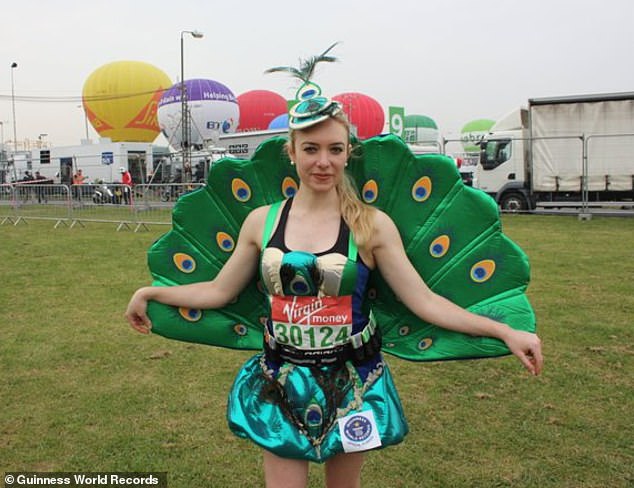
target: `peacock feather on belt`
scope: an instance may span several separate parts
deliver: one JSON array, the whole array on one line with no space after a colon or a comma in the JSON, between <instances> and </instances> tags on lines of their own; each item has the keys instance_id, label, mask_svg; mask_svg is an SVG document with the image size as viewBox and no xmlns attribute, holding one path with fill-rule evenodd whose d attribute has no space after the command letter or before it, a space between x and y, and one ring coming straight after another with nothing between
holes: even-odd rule
<instances>
[{"instance_id":1,"label":"peacock feather on belt","mask_svg":"<svg viewBox=\"0 0 634 488\"><path fill-rule=\"evenodd\" d=\"M409 259L431 289L472 312L504 322L517 330L535 331L535 316L526 295L529 278L529 262L523 251L502 232L498 209L493 199L484 193L464 185L452 160L442 155L413 155L399 138L390 135L376 137L360 143L348 167L364 201L381 209L393 219L399 230ZM284 149L285 138L277 137L264 142L250 160L224 158L210 168L207 186L179 198L173 212L173 228L153 244L148 253L148 263L156 286L171 286L213 279L228 259L235 245L242 222L252 209L292 196L297 190L299 181ZM474 337L446 330L420 320L403 305L387 285L378 271L373 271L369 293L373 312L382 333L384 351L409 360L421 361L501 356L510 353L503 342L492 338ZM238 349L261 349L267 302L260 283L254 281L225 308L213 310L190 310L151 302L148 309L155 333L174 339Z\"/></svg>"}]
</instances>

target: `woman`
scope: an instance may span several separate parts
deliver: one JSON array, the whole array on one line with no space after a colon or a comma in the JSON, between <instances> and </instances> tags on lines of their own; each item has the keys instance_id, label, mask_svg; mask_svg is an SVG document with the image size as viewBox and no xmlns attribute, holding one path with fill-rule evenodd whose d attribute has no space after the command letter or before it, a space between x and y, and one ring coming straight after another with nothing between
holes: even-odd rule
<instances>
[{"instance_id":1,"label":"woman","mask_svg":"<svg viewBox=\"0 0 634 488\"><path fill-rule=\"evenodd\" d=\"M259 272L270 297L271 311L265 332L265 351L249 360L238 374L230 395L227 415L230 427L239 436L251 439L264 448L264 470L267 487L305 487L308 479L308 461L325 461L327 486L359 486L364 450L399 443L408 431L393 381L380 353L380 337L365 299L368 273L376 268L407 307L426 322L467 334L500 338L532 374L539 374L542 366L541 346L538 337L466 311L432 292L409 262L396 226L386 214L359 201L345 173L351 151L349 125L338 103L325 99L303 111L291 111L288 151L301 183L295 196L280 205L262 207L252 211L243 223L235 250L214 281L174 287L147 287L139 289L132 297L126 313L127 320L138 332L149 333L152 324L146 314L147 301L154 300L170 305L198 309L220 308L230 302Z\"/></svg>"}]
</instances>

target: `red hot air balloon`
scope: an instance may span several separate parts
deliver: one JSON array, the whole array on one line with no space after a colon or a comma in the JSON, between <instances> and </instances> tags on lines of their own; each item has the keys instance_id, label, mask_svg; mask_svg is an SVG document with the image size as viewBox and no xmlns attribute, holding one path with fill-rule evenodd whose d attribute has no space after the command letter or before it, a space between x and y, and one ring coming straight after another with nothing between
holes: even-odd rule
<instances>
[{"instance_id":1,"label":"red hot air balloon","mask_svg":"<svg viewBox=\"0 0 634 488\"><path fill-rule=\"evenodd\" d=\"M358 139L366 139L382 133L385 121L385 116L381 105L373 98L364 94L351 92L352 93L344 93L334 96L333 99L342 103L343 109L351 123L356 126Z\"/></svg>"},{"instance_id":2,"label":"red hot air balloon","mask_svg":"<svg viewBox=\"0 0 634 488\"><path fill-rule=\"evenodd\" d=\"M238 132L260 130L266 130L272 120L278 116L287 112L287 102L283 97L273 92L266 90L252 90L239 95L237 99L240 110L240 114Z\"/></svg>"}]
</instances>

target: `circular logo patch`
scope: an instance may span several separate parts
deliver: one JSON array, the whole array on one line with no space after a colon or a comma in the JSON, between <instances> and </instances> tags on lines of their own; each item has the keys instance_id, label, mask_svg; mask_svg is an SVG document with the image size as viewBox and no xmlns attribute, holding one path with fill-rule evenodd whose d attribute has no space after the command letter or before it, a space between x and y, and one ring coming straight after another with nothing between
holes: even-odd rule
<instances>
[{"instance_id":1,"label":"circular logo patch","mask_svg":"<svg viewBox=\"0 0 634 488\"><path fill-rule=\"evenodd\" d=\"M351 417L346 423L344 427L344 433L349 440L353 442L362 442L368 439L372 433L372 426L370 421L364 416L357 415Z\"/></svg>"}]
</instances>

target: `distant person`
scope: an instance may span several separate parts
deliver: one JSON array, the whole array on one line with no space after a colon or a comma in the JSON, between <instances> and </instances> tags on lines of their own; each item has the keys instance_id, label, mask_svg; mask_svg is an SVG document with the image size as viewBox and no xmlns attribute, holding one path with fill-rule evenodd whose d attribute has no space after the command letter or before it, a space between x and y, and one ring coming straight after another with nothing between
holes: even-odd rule
<instances>
[{"instance_id":1,"label":"distant person","mask_svg":"<svg viewBox=\"0 0 634 488\"><path fill-rule=\"evenodd\" d=\"M47 199L46 197L45 190L42 185L47 179L42 175L41 175L39 171L35 171L35 180L37 184L36 188L36 192L38 203L47 203Z\"/></svg>"},{"instance_id":2,"label":"distant person","mask_svg":"<svg viewBox=\"0 0 634 488\"><path fill-rule=\"evenodd\" d=\"M23 200L25 202L30 199L30 196L32 188L28 184L32 182L34 178L30 171L26 170L24 175L20 181L27 184L23 185L20 192Z\"/></svg>"},{"instance_id":3,"label":"distant person","mask_svg":"<svg viewBox=\"0 0 634 488\"><path fill-rule=\"evenodd\" d=\"M79 186L84 184L86 179L83 173L83 169L78 169L76 173L72 176L73 193L74 197L80 200L82 192Z\"/></svg>"},{"instance_id":4,"label":"distant person","mask_svg":"<svg viewBox=\"0 0 634 488\"><path fill-rule=\"evenodd\" d=\"M72 183L75 185L80 185L85 183L86 178L83 173L83 169L78 169L76 173L73 175L73 179Z\"/></svg>"},{"instance_id":5,"label":"distant person","mask_svg":"<svg viewBox=\"0 0 634 488\"><path fill-rule=\"evenodd\" d=\"M121 181L123 185L124 185L122 189L123 193L124 201L127 205L131 204L131 191L133 184L132 178L130 172L125 169L124 167L120 167Z\"/></svg>"}]
</instances>

